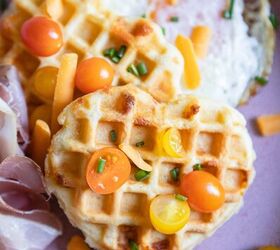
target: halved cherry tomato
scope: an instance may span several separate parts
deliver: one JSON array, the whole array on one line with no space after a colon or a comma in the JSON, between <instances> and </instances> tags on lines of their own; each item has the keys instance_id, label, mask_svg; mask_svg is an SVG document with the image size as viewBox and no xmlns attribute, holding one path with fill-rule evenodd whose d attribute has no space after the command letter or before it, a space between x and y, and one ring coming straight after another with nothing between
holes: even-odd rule
<instances>
[{"instance_id":1,"label":"halved cherry tomato","mask_svg":"<svg viewBox=\"0 0 280 250\"><path fill-rule=\"evenodd\" d=\"M86 172L86 176L87 182L91 189L95 192L101 194L107 194L112 193L122 186L128 179L131 171L131 166L129 161L125 154L117 148L113 148L107 147L95 152L91 157L88 163ZM101 171L98 171L100 162L101 161L105 162L104 166Z\"/></svg>"},{"instance_id":2,"label":"halved cherry tomato","mask_svg":"<svg viewBox=\"0 0 280 250\"><path fill-rule=\"evenodd\" d=\"M150 218L151 222L155 229L161 233L166 234L174 234L185 226L189 219L190 213L190 209L188 205L187 201L182 201L175 198L175 195L159 195L153 199L151 203L149 213L150 211Z\"/></svg>"},{"instance_id":3,"label":"halved cherry tomato","mask_svg":"<svg viewBox=\"0 0 280 250\"><path fill-rule=\"evenodd\" d=\"M170 156L175 157L182 157L183 152L183 148L181 138L180 132L177 129L173 128L169 128L164 134L162 138L162 143L164 151Z\"/></svg>"},{"instance_id":4,"label":"halved cherry tomato","mask_svg":"<svg viewBox=\"0 0 280 250\"><path fill-rule=\"evenodd\" d=\"M22 40L25 45L31 52L37 56L45 57L50 56L54 54L59 51L63 44L63 35L61 30L58 24L54 21L47 17L41 16L37 16L29 19L23 24L20 31Z\"/></svg>"},{"instance_id":5,"label":"halved cherry tomato","mask_svg":"<svg viewBox=\"0 0 280 250\"><path fill-rule=\"evenodd\" d=\"M180 188L182 194L188 197L188 201L192 209L196 210L200 212L206 212L204 213L212 212L220 208L224 204L225 198L225 192L223 186L217 178L211 174L204 171L194 171L188 174L182 176Z\"/></svg>"},{"instance_id":6,"label":"halved cherry tomato","mask_svg":"<svg viewBox=\"0 0 280 250\"><path fill-rule=\"evenodd\" d=\"M39 96L39 97L49 99L47 100L52 100L54 95L54 91L55 89L58 71L58 68L50 66L46 66L48 67L39 68L41 69L37 70L34 77L33 86L36 92Z\"/></svg>"},{"instance_id":7,"label":"halved cherry tomato","mask_svg":"<svg viewBox=\"0 0 280 250\"><path fill-rule=\"evenodd\" d=\"M96 91L96 90L110 87L112 83L114 76L114 70L111 64L105 59L97 57L92 57L94 58L87 59L81 62L78 66L75 83L76 83L76 87L83 93L85 94Z\"/></svg>"}]
</instances>

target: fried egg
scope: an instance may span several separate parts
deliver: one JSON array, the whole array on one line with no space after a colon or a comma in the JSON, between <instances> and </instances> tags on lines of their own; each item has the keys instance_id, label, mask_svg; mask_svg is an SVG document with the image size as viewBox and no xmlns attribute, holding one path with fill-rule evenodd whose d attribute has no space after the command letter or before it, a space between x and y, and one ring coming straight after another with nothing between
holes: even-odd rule
<instances>
[{"instance_id":1,"label":"fried egg","mask_svg":"<svg viewBox=\"0 0 280 250\"><path fill-rule=\"evenodd\" d=\"M227 1L221 0L211 1L211 5L208 0L178 0L178 3L174 5L163 3L155 9L156 1L141 0L137 1L131 0L123 0L121 4L119 0L104 0L104 5L120 15L131 16L141 16L145 13L149 14L152 10L156 10L156 14L155 21L165 29L167 39L174 44L175 39L178 34L189 36L193 28L198 25L204 25L209 27L212 32L212 37L209 46L209 50L206 58L198 60L201 76L201 83L200 87L194 90L188 90L182 80L181 87L177 90L181 93L192 93L201 96L206 97L225 102L233 106L237 106L242 98L250 82L260 71L258 62L262 54L262 47L254 37L248 35L248 27L243 18L243 1L239 0L235 1L233 12L233 18L229 20L222 17L222 12L228 8ZM179 17L177 22L171 22L169 18L173 16Z\"/></svg>"}]
</instances>

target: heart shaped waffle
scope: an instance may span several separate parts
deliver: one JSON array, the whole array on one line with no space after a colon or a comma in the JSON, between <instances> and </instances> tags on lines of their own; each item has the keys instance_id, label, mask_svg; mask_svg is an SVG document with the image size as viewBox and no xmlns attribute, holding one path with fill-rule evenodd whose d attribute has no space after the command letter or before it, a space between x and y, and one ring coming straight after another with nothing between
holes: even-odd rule
<instances>
[{"instance_id":1,"label":"heart shaped waffle","mask_svg":"<svg viewBox=\"0 0 280 250\"><path fill-rule=\"evenodd\" d=\"M228 106L205 99L198 99L192 96L179 96L177 100L168 104L157 102L152 96L132 85L120 86L104 91L99 91L79 98L64 109L58 119L62 128L53 138L46 161L46 175L49 190L57 197L60 205L73 225L82 230L89 246L99 249L125 249L127 245L127 239L132 238L138 243L141 249L192 249L204 239L210 235L234 214L239 210L243 203L243 195L253 180L255 172L253 166L255 155L251 141L246 128L246 122L239 112ZM158 232L151 225L148 214L151 199L160 194L170 194L178 192L178 184L174 183L170 177L170 170L177 166L181 173L189 173L195 163L201 163L205 170L217 177L225 188L226 198L224 205L218 210L212 213L200 213L192 210L190 219L183 229L172 235L165 235ZM132 172L128 181L112 194L102 195L93 192L87 184L85 175L87 162L92 154L103 147L118 147L119 144L131 146L140 153L142 159L152 166L152 171L149 179L138 183L133 176L137 168L132 163ZM176 158L157 154L155 150L157 137L161 131L169 128L176 128L180 133L184 150L184 157ZM110 133L113 129L117 132L118 138L114 143L110 139ZM141 148L134 146L140 141L146 142Z\"/></svg>"},{"instance_id":2,"label":"heart shaped waffle","mask_svg":"<svg viewBox=\"0 0 280 250\"><path fill-rule=\"evenodd\" d=\"M11 64L17 66L22 79L26 86L27 92L40 99L44 103L51 103L53 100L47 100L37 93L30 80L38 68L45 66L58 66L62 55L69 52L78 54L80 60L94 56L103 56L105 50L113 47L117 49L122 45L126 45L127 49L122 59L117 63L113 63L116 73L112 85L117 86L132 83L143 88L149 92L159 101L169 101L175 97L183 70L183 59L179 51L172 45L166 41L160 27L151 21L143 18L131 19L120 17L102 7L101 1L87 0L46 1L42 6L42 1L28 0L14 0L9 9L2 18L2 30L0 38L0 63ZM49 57L37 57L29 53L24 46L20 37L20 29L24 21L32 17L48 14L59 22L64 35L64 44L58 53ZM148 74L142 77L138 77L132 74L127 70L130 65L138 62L145 62L148 70ZM51 2L56 2L62 4L46 13L46 8L45 4L49 3L51 8ZM62 11L56 14L58 8Z\"/></svg>"}]
</instances>

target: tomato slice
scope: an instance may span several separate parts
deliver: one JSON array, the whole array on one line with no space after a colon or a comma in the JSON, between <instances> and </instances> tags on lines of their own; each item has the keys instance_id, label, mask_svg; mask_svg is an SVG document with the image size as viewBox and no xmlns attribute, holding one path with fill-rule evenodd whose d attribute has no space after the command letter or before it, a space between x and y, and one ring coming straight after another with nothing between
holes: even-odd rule
<instances>
[{"instance_id":1,"label":"tomato slice","mask_svg":"<svg viewBox=\"0 0 280 250\"><path fill-rule=\"evenodd\" d=\"M150 218L151 222L155 229L161 233L166 234L174 234L185 226L189 219L190 213L190 209L188 205L187 201L182 201L175 198L175 195L159 195L152 200L150 207Z\"/></svg>"},{"instance_id":2,"label":"tomato slice","mask_svg":"<svg viewBox=\"0 0 280 250\"><path fill-rule=\"evenodd\" d=\"M224 204L225 198L225 192L223 187L219 180L216 177L209 173L204 171L194 171L188 174L182 176L180 187L182 195L188 196L188 201L192 209L202 212L207 213L212 212L220 208Z\"/></svg>"},{"instance_id":3,"label":"tomato slice","mask_svg":"<svg viewBox=\"0 0 280 250\"><path fill-rule=\"evenodd\" d=\"M131 171L131 166L129 161L125 154L121 151L116 148L107 147L95 152L91 157L88 163L86 173L86 179L89 186L94 192L101 194L107 194L112 193L122 186L128 179ZM100 161L103 161L103 168L100 172Z\"/></svg>"},{"instance_id":4,"label":"tomato slice","mask_svg":"<svg viewBox=\"0 0 280 250\"><path fill-rule=\"evenodd\" d=\"M182 157L183 153L183 149L180 132L178 130L174 128L169 128L164 134L162 138L162 143L164 151L170 156L175 157Z\"/></svg>"},{"instance_id":5,"label":"tomato slice","mask_svg":"<svg viewBox=\"0 0 280 250\"><path fill-rule=\"evenodd\" d=\"M47 57L52 55L59 51L63 44L63 35L58 23L47 17L41 16L37 16L29 19L25 21L21 28L20 34L23 42L30 52L37 56Z\"/></svg>"}]
</instances>

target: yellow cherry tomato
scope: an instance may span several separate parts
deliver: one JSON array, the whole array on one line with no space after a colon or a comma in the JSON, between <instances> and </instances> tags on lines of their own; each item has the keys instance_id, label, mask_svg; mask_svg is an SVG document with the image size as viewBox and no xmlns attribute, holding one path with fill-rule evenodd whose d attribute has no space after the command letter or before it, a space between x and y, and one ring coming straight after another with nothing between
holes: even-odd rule
<instances>
[{"instance_id":1,"label":"yellow cherry tomato","mask_svg":"<svg viewBox=\"0 0 280 250\"><path fill-rule=\"evenodd\" d=\"M166 234L174 234L185 226L189 219L190 213L190 208L187 201L182 201L175 198L175 195L159 195L153 199L151 203L149 212L150 214L150 218L151 222L155 229L161 233Z\"/></svg>"},{"instance_id":2,"label":"yellow cherry tomato","mask_svg":"<svg viewBox=\"0 0 280 250\"><path fill-rule=\"evenodd\" d=\"M37 120L39 120L39 119L44 121L49 125L50 125L51 117L52 107L49 105L42 105L35 108L30 117L30 125L31 129L33 129Z\"/></svg>"},{"instance_id":3,"label":"yellow cherry tomato","mask_svg":"<svg viewBox=\"0 0 280 250\"><path fill-rule=\"evenodd\" d=\"M163 148L162 144L162 140L164 133L165 135L165 130L161 131L158 135L157 133L156 140L156 145L154 150L155 154L159 155L160 156L166 155L166 154Z\"/></svg>"},{"instance_id":4,"label":"yellow cherry tomato","mask_svg":"<svg viewBox=\"0 0 280 250\"><path fill-rule=\"evenodd\" d=\"M260 247L259 250L280 250L280 247L272 246L263 246L265 247Z\"/></svg>"},{"instance_id":5,"label":"yellow cherry tomato","mask_svg":"<svg viewBox=\"0 0 280 250\"><path fill-rule=\"evenodd\" d=\"M35 94L42 98L46 99L51 100L53 99L56 83L58 71L58 68L49 66L41 68L35 73L33 84L33 85L35 92Z\"/></svg>"},{"instance_id":6,"label":"yellow cherry tomato","mask_svg":"<svg viewBox=\"0 0 280 250\"><path fill-rule=\"evenodd\" d=\"M182 157L183 153L183 149L181 137L180 133L178 130L174 128L169 128L164 134L162 138L162 143L164 151L170 156L175 157Z\"/></svg>"}]
</instances>

